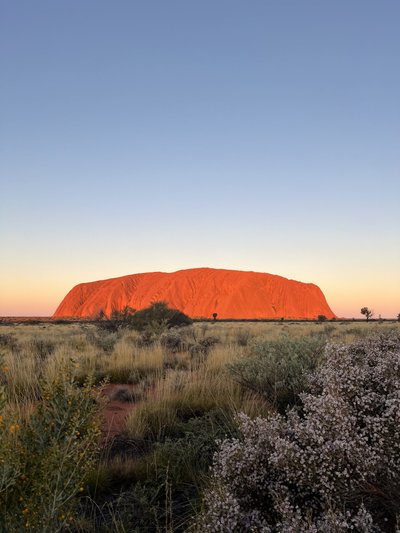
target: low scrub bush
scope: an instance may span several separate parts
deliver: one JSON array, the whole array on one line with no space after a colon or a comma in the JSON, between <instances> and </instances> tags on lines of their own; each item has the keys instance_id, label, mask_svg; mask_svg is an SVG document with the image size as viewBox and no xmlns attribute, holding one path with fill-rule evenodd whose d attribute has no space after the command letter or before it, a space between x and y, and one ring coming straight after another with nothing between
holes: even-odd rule
<instances>
[{"instance_id":1,"label":"low scrub bush","mask_svg":"<svg viewBox=\"0 0 400 533\"><path fill-rule=\"evenodd\" d=\"M118 340L117 332L109 332L105 330L100 330L97 336L93 331L87 332L87 338L88 342L92 344L97 348L101 349L106 353L110 353L113 351L116 344Z\"/></svg>"},{"instance_id":2,"label":"low scrub bush","mask_svg":"<svg viewBox=\"0 0 400 533\"><path fill-rule=\"evenodd\" d=\"M282 413L288 406L292 406L299 402L298 394L308 389L310 373L314 371L321 360L326 341L320 336L312 338L291 338L287 337L274 341L258 341L253 343L250 357L228 365L228 369L237 381L244 387L260 394Z\"/></svg>"},{"instance_id":3,"label":"low scrub bush","mask_svg":"<svg viewBox=\"0 0 400 533\"><path fill-rule=\"evenodd\" d=\"M115 401L126 402L134 403L140 401L143 397L143 393L142 391L126 387L119 387L113 392L111 396L111 400Z\"/></svg>"},{"instance_id":4,"label":"low scrub bush","mask_svg":"<svg viewBox=\"0 0 400 533\"><path fill-rule=\"evenodd\" d=\"M212 347L213 347L220 342L219 338L214 336L206 336L195 343L189 345L189 353L192 358L205 357L208 355Z\"/></svg>"},{"instance_id":5,"label":"low scrub bush","mask_svg":"<svg viewBox=\"0 0 400 533\"><path fill-rule=\"evenodd\" d=\"M164 347L169 351L173 353L177 353L185 350L188 348L187 344L178 331L177 332L175 328L163 333L160 338L160 344Z\"/></svg>"},{"instance_id":6,"label":"low scrub bush","mask_svg":"<svg viewBox=\"0 0 400 533\"><path fill-rule=\"evenodd\" d=\"M60 377L54 381L41 384L40 396L42 400L32 411L30 415L23 418L12 418L12 411L8 408L3 390L1 403L0 454L0 531L20 531L28 529L45 533L63 531L73 523L74 509L78 502L78 497L85 489L85 480L96 459L99 430L96 420L98 408L89 382L82 388L77 387L73 378L73 363L67 367L60 369Z\"/></svg>"},{"instance_id":7,"label":"low scrub bush","mask_svg":"<svg viewBox=\"0 0 400 533\"><path fill-rule=\"evenodd\" d=\"M214 458L212 484L205 497L206 509L197 523L199 531L222 532L256 531L289 533L306 532L344 532L350 530L361 532L397 532L399 527L400 491L400 334L390 333L348 345L327 346L323 365L318 370L313 381L313 390L302 395L303 411L301 416L294 408L285 414L251 420L243 414L238 417L242 437L224 440Z\"/></svg>"},{"instance_id":8,"label":"low scrub bush","mask_svg":"<svg viewBox=\"0 0 400 533\"><path fill-rule=\"evenodd\" d=\"M158 337L156 333L154 333L151 331L143 331L135 340L134 344L138 347L142 347L147 348L152 346L158 341Z\"/></svg>"}]
</instances>

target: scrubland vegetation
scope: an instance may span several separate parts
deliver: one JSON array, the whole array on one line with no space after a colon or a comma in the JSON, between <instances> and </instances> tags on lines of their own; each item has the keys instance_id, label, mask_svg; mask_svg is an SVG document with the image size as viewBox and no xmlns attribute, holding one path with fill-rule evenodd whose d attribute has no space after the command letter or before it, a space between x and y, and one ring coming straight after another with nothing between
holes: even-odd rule
<instances>
[{"instance_id":1,"label":"scrubland vegetation","mask_svg":"<svg viewBox=\"0 0 400 533\"><path fill-rule=\"evenodd\" d=\"M400 327L398 323L358 323L321 321L317 323L222 323L217 321L170 328L167 322L150 320L141 328L125 327L120 316L121 324L97 323L0 325L0 435L0 531L77 532L207 532L289 532L400 531ZM125 414L116 432L109 431L114 403Z\"/></svg>"}]
</instances>

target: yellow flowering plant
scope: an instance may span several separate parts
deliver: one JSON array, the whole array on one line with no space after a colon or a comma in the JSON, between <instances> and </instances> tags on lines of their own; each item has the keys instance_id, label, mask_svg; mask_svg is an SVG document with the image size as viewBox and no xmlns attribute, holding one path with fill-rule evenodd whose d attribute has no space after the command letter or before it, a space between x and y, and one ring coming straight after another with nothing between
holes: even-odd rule
<instances>
[{"instance_id":1,"label":"yellow flowering plant","mask_svg":"<svg viewBox=\"0 0 400 533\"><path fill-rule=\"evenodd\" d=\"M74 360L61 367L57 378L41 383L41 400L34 408L29 416L17 421L8 419L7 401L4 390L0 389L0 414L1 418L0 433L0 531L18 531L26 529L43 533L61 531L71 524L72 511L79 501L79 496L84 491L86 478L97 459L99 437L100 433L98 411L99 407L93 392L92 383L89 378L80 388L74 380Z\"/></svg>"}]
</instances>

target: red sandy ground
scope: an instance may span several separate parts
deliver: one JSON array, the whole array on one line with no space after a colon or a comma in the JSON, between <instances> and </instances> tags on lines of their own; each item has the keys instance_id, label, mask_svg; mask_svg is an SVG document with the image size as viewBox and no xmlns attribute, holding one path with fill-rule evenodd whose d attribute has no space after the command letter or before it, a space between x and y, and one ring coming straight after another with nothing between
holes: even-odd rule
<instances>
[{"instance_id":1,"label":"red sandy ground","mask_svg":"<svg viewBox=\"0 0 400 533\"><path fill-rule=\"evenodd\" d=\"M110 441L114 438L121 434L124 429L127 415L135 408L136 404L133 402L124 402L112 399L114 393L120 389L126 389L133 390L135 386L127 384L108 384L102 388L102 395L109 399L103 410L103 434L106 441Z\"/></svg>"}]
</instances>

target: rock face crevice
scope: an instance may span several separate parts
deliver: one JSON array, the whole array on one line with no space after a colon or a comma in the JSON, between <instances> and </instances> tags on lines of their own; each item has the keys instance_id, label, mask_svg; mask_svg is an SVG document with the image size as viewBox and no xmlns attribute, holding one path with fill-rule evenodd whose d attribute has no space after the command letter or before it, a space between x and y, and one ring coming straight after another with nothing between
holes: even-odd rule
<instances>
[{"instance_id":1,"label":"rock face crevice","mask_svg":"<svg viewBox=\"0 0 400 533\"><path fill-rule=\"evenodd\" d=\"M66 317L95 317L102 311L109 317L113 309L120 310L128 305L138 311L156 301L165 301L171 306L177 308L193 318L211 318L214 312L222 319L266 319L270 318L301 319L313 319L320 315L325 315L328 319L335 317L319 287L311 283L304 283L279 276L265 273L206 268L196 268L169 273L157 272L130 275L116 278L79 284L67 294L53 315L55 318Z\"/></svg>"}]
</instances>

